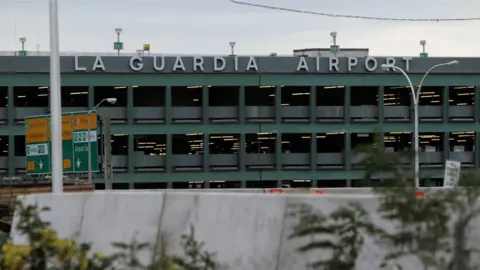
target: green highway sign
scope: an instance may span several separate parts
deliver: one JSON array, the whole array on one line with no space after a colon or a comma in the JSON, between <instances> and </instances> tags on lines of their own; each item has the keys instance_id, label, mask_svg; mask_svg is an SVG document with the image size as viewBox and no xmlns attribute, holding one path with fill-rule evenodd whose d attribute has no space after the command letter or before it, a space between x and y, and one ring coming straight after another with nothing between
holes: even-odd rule
<instances>
[{"instance_id":1,"label":"green highway sign","mask_svg":"<svg viewBox=\"0 0 480 270\"><path fill-rule=\"evenodd\" d=\"M114 50L123 50L123 42L114 42Z\"/></svg>"},{"instance_id":2,"label":"green highway sign","mask_svg":"<svg viewBox=\"0 0 480 270\"><path fill-rule=\"evenodd\" d=\"M88 173L88 112L74 112L72 113L66 113L62 114L62 129L63 165L64 173ZM34 116L25 118L26 137L26 148L27 170L27 175L36 175L51 174L51 146L51 140L50 115L42 115L40 116ZM92 172L99 172L98 153L97 116L94 112L90 114L90 139Z\"/></svg>"},{"instance_id":3,"label":"green highway sign","mask_svg":"<svg viewBox=\"0 0 480 270\"><path fill-rule=\"evenodd\" d=\"M98 149L97 118L96 111L90 115L90 139L88 135L88 115L84 112L79 112L77 113L73 113L73 130L72 147L73 157L72 162L73 171L77 173L88 173L88 145L90 141L91 165L92 172L99 172Z\"/></svg>"}]
</instances>

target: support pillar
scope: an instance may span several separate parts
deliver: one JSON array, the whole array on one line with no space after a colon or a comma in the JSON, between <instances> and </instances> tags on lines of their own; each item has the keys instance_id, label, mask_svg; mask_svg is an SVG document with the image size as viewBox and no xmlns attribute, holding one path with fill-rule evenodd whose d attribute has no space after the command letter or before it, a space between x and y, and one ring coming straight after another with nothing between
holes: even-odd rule
<instances>
[{"instance_id":1,"label":"support pillar","mask_svg":"<svg viewBox=\"0 0 480 270\"><path fill-rule=\"evenodd\" d=\"M172 104L172 99L171 86L166 86L165 95L165 122L167 125L171 124L171 120Z\"/></svg>"},{"instance_id":2,"label":"support pillar","mask_svg":"<svg viewBox=\"0 0 480 270\"><path fill-rule=\"evenodd\" d=\"M245 121L245 86L241 85L239 89L239 93L238 100L239 98L238 111L238 120L240 124L243 124Z\"/></svg>"},{"instance_id":3,"label":"support pillar","mask_svg":"<svg viewBox=\"0 0 480 270\"><path fill-rule=\"evenodd\" d=\"M315 171L317 166L317 160L316 162L317 154L317 144L316 133L311 133L311 137L310 154L310 169L313 171Z\"/></svg>"},{"instance_id":4,"label":"support pillar","mask_svg":"<svg viewBox=\"0 0 480 270\"><path fill-rule=\"evenodd\" d=\"M134 92L133 94L134 89L133 89L132 85L128 85L127 88L127 121L128 125L133 125L134 121L134 106L133 102L134 100Z\"/></svg>"},{"instance_id":5,"label":"support pillar","mask_svg":"<svg viewBox=\"0 0 480 270\"><path fill-rule=\"evenodd\" d=\"M14 87L12 86L8 86L7 89L7 123L9 127L11 127L15 125L15 121L13 120L15 119L14 112ZM13 135L9 135L8 138L8 171L8 175L11 177L15 175L15 141L14 143L15 136Z\"/></svg>"},{"instance_id":6,"label":"support pillar","mask_svg":"<svg viewBox=\"0 0 480 270\"><path fill-rule=\"evenodd\" d=\"M384 91L385 87L384 86L380 86L377 90L378 96L378 121L380 124L384 122Z\"/></svg>"},{"instance_id":7,"label":"support pillar","mask_svg":"<svg viewBox=\"0 0 480 270\"><path fill-rule=\"evenodd\" d=\"M443 123L448 123L449 121L449 97L450 87L448 86L444 86L442 98L443 107L441 108L443 109L442 113L443 119Z\"/></svg>"},{"instance_id":8,"label":"support pillar","mask_svg":"<svg viewBox=\"0 0 480 270\"><path fill-rule=\"evenodd\" d=\"M316 86L310 86L310 121L311 123L315 123L317 120L316 111L317 113L317 106L316 102L317 98L316 96L317 92L316 90Z\"/></svg>"},{"instance_id":9,"label":"support pillar","mask_svg":"<svg viewBox=\"0 0 480 270\"><path fill-rule=\"evenodd\" d=\"M203 86L202 91L202 115L204 125L209 123L209 87L207 86Z\"/></svg>"},{"instance_id":10,"label":"support pillar","mask_svg":"<svg viewBox=\"0 0 480 270\"><path fill-rule=\"evenodd\" d=\"M127 154L128 160L128 172L130 173L134 173L135 169L135 154L134 156L135 150L135 135L133 134L128 134L128 143L127 147L128 155Z\"/></svg>"},{"instance_id":11,"label":"support pillar","mask_svg":"<svg viewBox=\"0 0 480 270\"><path fill-rule=\"evenodd\" d=\"M282 122L281 119L282 118L281 113L281 86L276 86L275 89L275 115L276 123L278 124Z\"/></svg>"},{"instance_id":12,"label":"support pillar","mask_svg":"<svg viewBox=\"0 0 480 270\"><path fill-rule=\"evenodd\" d=\"M93 86L89 86L88 91L88 108L89 110L93 108L96 104L95 103L95 87Z\"/></svg>"},{"instance_id":13,"label":"support pillar","mask_svg":"<svg viewBox=\"0 0 480 270\"><path fill-rule=\"evenodd\" d=\"M344 136L345 142L345 158L344 156L345 164L345 168L348 173L348 178L346 179L347 183L347 187L351 187L351 176L350 178L352 166L351 165L351 156L352 152L351 145L351 133L345 132L345 138Z\"/></svg>"},{"instance_id":14,"label":"support pillar","mask_svg":"<svg viewBox=\"0 0 480 270\"><path fill-rule=\"evenodd\" d=\"M350 114L351 96L351 88L350 86L346 86L345 88L344 103L344 118L345 123L349 123L350 121Z\"/></svg>"}]
</instances>

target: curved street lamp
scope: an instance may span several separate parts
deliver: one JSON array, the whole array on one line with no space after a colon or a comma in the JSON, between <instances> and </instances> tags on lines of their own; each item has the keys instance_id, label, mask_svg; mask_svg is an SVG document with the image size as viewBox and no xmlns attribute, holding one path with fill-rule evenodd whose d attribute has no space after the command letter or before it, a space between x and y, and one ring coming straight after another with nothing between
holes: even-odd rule
<instances>
[{"instance_id":1,"label":"curved street lamp","mask_svg":"<svg viewBox=\"0 0 480 270\"><path fill-rule=\"evenodd\" d=\"M104 99L103 99L95 106L90 110L89 110L87 114L88 122L88 173L88 183L92 183L92 166L91 147L91 140L92 142L91 133L91 114L100 106L105 102L107 102L111 104L115 104L117 102L117 98L106 98ZM97 136L96 132L94 135ZM95 140L97 139L96 137Z\"/></svg>"},{"instance_id":2,"label":"curved street lamp","mask_svg":"<svg viewBox=\"0 0 480 270\"><path fill-rule=\"evenodd\" d=\"M419 158L419 130L418 126L419 122L418 110L419 104L419 96L421 92L421 89L426 78L433 70L439 67L446 66L455 65L459 63L459 61L455 60L448 62L435 65L429 69L427 71L422 78L418 87L416 91L409 76L407 74L403 69L397 66L393 65L389 65L385 64L381 65L381 69L387 70L391 68L398 71L402 73L407 80L409 84L414 107L414 144L415 158L414 162L415 180L415 187L420 187L419 178L419 169L420 165Z\"/></svg>"}]
</instances>

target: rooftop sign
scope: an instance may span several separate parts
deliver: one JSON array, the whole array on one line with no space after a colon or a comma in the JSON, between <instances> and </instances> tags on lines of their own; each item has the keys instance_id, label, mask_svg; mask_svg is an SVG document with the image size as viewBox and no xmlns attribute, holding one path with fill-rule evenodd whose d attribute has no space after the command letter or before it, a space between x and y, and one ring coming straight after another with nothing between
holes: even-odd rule
<instances>
[{"instance_id":1,"label":"rooftop sign","mask_svg":"<svg viewBox=\"0 0 480 270\"><path fill-rule=\"evenodd\" d=\"M62 73L190 73L282 73L316 74L347 73L377 73L394 72L393 70L387 71L382 70L381 65L386 64L396 65L410 73L424 73L431 67L438 64L457 60L453 58L423 58L401 57L368 57L364 58L350 57L305 57L301 56L283 57L229 56L225 57L221 56L132 56L61 56L61 67ZM13 56L0 57L0 73L49 73L49 56L29 56L25 57ZM465 58L460 60L460 65L437 68L433 73L480 73L480 58Z\"/></svg>"}]
</instances>

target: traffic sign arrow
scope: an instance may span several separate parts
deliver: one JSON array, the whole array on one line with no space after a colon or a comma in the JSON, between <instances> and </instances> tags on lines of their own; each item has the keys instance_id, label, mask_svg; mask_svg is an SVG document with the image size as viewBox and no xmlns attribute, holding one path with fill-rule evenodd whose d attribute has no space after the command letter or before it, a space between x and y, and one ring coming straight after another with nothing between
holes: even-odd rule
<instances>
[{"instance_id":1,"label":"traffic sign arrow","mask_svg":"<svg viewBox=\"0 0 480 270\"><path fill-rule=\"evenodd\" d=\"M43 170L43 162L41 159L39 163L40 170Z\"/></svg>"},{"instance_id":2,"label":"traffic sign arrow","mask_svg":"<svg viewBox=\"0 0 480 270\"><path fill-rule=\"evenodd\" d=\"M81 164L81 162L79 158L78 157L76 162L77 168L79 168Z\"/></svg>"}]
</instances>

